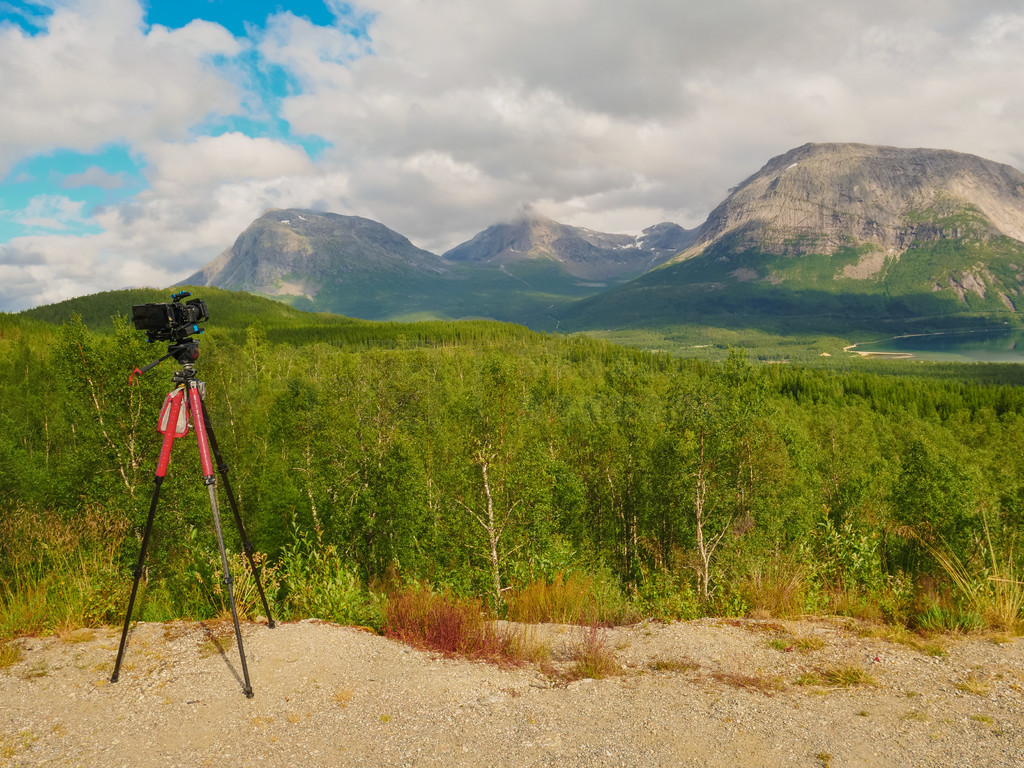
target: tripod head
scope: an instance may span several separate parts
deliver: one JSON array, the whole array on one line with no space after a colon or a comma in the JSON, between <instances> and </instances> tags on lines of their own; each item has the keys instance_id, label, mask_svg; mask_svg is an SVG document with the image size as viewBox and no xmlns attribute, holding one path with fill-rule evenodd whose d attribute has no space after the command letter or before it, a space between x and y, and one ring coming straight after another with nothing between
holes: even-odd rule
<instances>
[{"instance_id":1,"label":"tripod head","mask_svg":"<svg viewBox=\"0 0 1024 768\"><path fill-rule=\"evenodd\" d=\"M141 375L154 368L165 360L173 357L183 368L173 376L176 381L194 377L195 368L194 364L199 355L198 341L190 338L184 341L173 343L169 345L167 354L149 363L141 368L134 369L129 380L132 384L136 375Z\"/></svg>"}]
</instances>

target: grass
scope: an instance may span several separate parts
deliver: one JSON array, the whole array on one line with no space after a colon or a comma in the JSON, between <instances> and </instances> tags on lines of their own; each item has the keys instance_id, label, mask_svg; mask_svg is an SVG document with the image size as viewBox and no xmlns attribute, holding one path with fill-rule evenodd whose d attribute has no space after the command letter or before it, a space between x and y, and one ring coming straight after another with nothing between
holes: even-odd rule
<instances>
[{"instance_id":1,"label":"grass","mask_svg":"<svg viewBox=\"0 0 1024 768\"><path fill-rule=\"evenodd\" d=\"M21 673L21 677L26 680L44 677L48 675L51 670L46 661L40 661L35 663L30 667Z\"/></svg>"},{"instance_id":2,"label":"grass","mask_svg":"<svg viewBox=\"0 0 1024 768\"><path fill-rule=\"evenodd\" d=\"M878 686L878 680L858 664L839 664L823 667L803 673L794 680L795 684L803 686L812 686L836 688L845 688L863 686Z\"/></svg>"},{"instance_id":3,"label":"grass","mask_svg":"<svg viewBox=\"0 0 1024 768\"><path fill-rule=\"evenodd\" d=\"M788 558L777 558L765 563L757 563L751 567L740 583L739 592L750 606L750 616L785 618L802 616L807 602L807 579L802 567Z\"/></svg>"},{"instance_id":4,"label":"grass","mask_svg":"<svg viewBox=\"0 0 1024 768\"><path fill-rule=\"evenodd\" d=\"M508 620L517 622L532 623L585 624L597 623L604 626L611 626L633 622L636 618L621 590L611 577L601 573L587 574L558 572L551 580L539 579L512 593L508 599Z\"/></svg>"},{"instance_id":5,"label":"grass","mask_svg":"<svg viewBox=\"0 0 1024 768\"><path fill-rule=\"evenodd\" d=\"M232 590L236 609L239 619L253 619L264 614L262 602L257 586L257 579L244 553L239 552L229 556L229 566L233 579ZM281 590L281 579L278 564L270 565L264 552L254 551L253 562L272 613L280 615L273 597ZM222 588L223 582L219 579L212 585L212 590L219 605L218 618L227 619L231 618L231 608L227 600L227 590ZM216 572L221 576L221 564L218 556L215 564Z\"/></svg>"},{"instance_id":6,"label":"grass","mask_svg":"<svg viewBox=\"0 0 1024 768\"><path fill-rule=\"evenodd\" d=\"M590 627L573 653L573 665L562 677L569 681L587 678L592 679L601 679L611 676L621 674L622 668L615 659L613 650L608 647L604 636L595 623Z\"/></svg>"},{"instance_id":7,"label":"grass","mask_svg":"<svg viewBox=\"0 0 1024 768\"><path fill-rule=\"evenodd\" d=\"M947 653L945 645L939 639L923 637L920 631L913 631L900 624L884 624L882 625L868 625L859 629L858 634L862 637L877 638L892 643L906 646L932 657L944 657Z\"/></svg>"},{"instance_id":8,"label":"grass","mask_svg":"<svg viewBox=\"0 0 1024 768\"><path fill-rule=\"evenodd\" d=\"M387 601L384 635L419 648L435 651L448 656L460 656L502 663L518 664L535 658L539 652L523 633L512 628L499 629L496 623L485 618L485 612L481 601L458 598L450 594L438 594L424 588L409 587L391 595Z\"/></svg>"},{"instance_id":9,"label":"grass","mask_svg":"<svg viewBox=\"0 0 1024 768\"><path fill-rule=\"evenodd\" d=\"M955 685L958 690L975 695L983 696L988 694L991 690L991 685L987 680L980 678L974 671L963 680Z\"/></svg>"},{"instance_id":10,"label":"grass","mask_svg":"<svg viewBox=\"0 0 1024 768\"><path fill-rule=\"evenodd\" d=\"M767 696L771 696L785 689L785 682L781 677L729 672L716 672L711 675L712 679L732 687L757 691Z\"/></svg>"},{"instance_id":11,"label":"grass","mask_svg":"<svg viewBox=\"0 0 1024 768\"><path fill-rule=\"evenodd\" d=\"M0 547L0 559L4 559L4 578L0 580L0 639L32 634L67 633L81 627L92 627L114 622L127 603L130 580L122 578L118 570L118 559L127 528L126 521L111 513L89 508L81 517L68 520L53 512L35 512L18 506L0 519L0 542L18 542L16 547Z\"/></svg>"},{"instance_id":12,"label":"grass","mask_svg":"<svg viewBox=\"0 0 1024 768\"><path fill-rule=\"evenodd\" d=\"M993 544L988 525L987 515L983 515L985 534L987 564L981 569L971 564L964 564L948 546L940 547L928 542L921 541L948 576L958 593L973 613L983 618L985 623L991 628L1015 634L1021 630L1021 614L1024 607L1024 583L1017 572L1012 544L1006 546L1006 552L999 552Z\"/></svg>"},{"instance_id":13,"label":"grass","mask_svg":"<svg viewBox=\"0 0 1024 768\"><path fill-rule=\"evenodd\" d=\"M19 661L21 657L21 648L13 643L5 642L0 643L0 669L4 669L13 665Z\"/></svg>"},{"instance_id":14,"label":"grass","mask_svg":"<svg viewBox=\"0 0 1024 768\"><path fill-rule=\"evenodd\" d=\"M670 672L681 673L695 671L701 666L698 663L687 657L659 657L648 663L647 668L652 671Z\"/></svg>"},{"instance_id":15,"label":"grass","mask_svg":"<svg viewBox=\"0 0 1024 768\"><path fill-rule=\"evenodd\" d=\"M827 668L822 671L822 678L827 685L838 687L871 686L878 686L878 681L860 665L846 664Z\"/></svg>"},{"instance_id":16,"label":"grass","mask_svg":"<svg viewBox=\"0 0 1024 768\"><path fill-rule=\"evenodd\" d=\"M785 652L798 651L802 653L808 653L825 647L826 643L824 639L810 635L791 635L787 634L782 636L774 638L769 641L769 646L781 652Z\"/></svg>"},{"instance_id":17,"label":"grass","mask_svg":"<svg viewBox=\"0 0 1024 768\"><path fill-rule=\"evenodd\" d=\"M28 749L39 738L27 730L24 730L15 735L9 735L0 733L0 759L7 760L13 757L19 752Z\"/></svg>"},{"instance_id":18,"label":"grass","mask_svg":"<svg viewBox=\"0 0 1024 768\"><path fill-rule=\"evenodd\" d=\"M332 698L340 707L346 707L354 697L354 692L350 687L335 691L335 692Z\"/></svg>"}]
</instances>

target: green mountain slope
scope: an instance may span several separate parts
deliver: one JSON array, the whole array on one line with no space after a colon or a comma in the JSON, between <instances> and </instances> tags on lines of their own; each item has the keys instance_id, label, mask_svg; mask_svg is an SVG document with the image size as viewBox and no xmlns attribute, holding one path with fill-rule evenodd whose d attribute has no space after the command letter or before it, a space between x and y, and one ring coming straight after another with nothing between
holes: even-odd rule
<instances>
[{"instance_id":1,"label":"green mountain slope","mask_svg":"<svg viewBox=\"0 0 1024 768\"><path fill-rule=\"evenodd\" d=\"M669 264L620 287L565 308L559 315L565 329L655 327L692 323L730 327L755 327L781 332L848 332L852 330L903 332L978 325L1019 324L1024 287L1024 242L1007 232L1024 237L1024 173L959 153L843 145L808 145L776 158L738 188L711 215L698 234L697 242Z\"/></svg>"},{"instance_id":2,"label":"green mountain slope","mask_svg":"<svg viewBox=\"0 0 1024 768\"><path fill-rule=\"evenodd\" d=\"M358 217L291 209L267 211L240 235L233 245L208 265L182 282L253 292L278 299L303 310L326 311L367 319L451 319L481 317L547 328L555 323L549 317L552 307L590 295L644 272L678 252L692 239L691 234L669 223L650 228L640 237L609 235L565 226L533 214L511 224L497 225L442 257L415 247L408 239L376 222Z\"/></svg>"}]
</instances>

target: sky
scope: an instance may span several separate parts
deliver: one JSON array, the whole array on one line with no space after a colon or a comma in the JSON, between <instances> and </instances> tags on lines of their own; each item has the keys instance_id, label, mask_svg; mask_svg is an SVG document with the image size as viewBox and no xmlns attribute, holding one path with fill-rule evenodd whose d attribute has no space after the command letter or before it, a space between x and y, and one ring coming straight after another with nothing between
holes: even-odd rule
<instances>
[{"instance_id":1,"label":"sky","mask_svg":"<svg viewBox=\"0 0 1024 768\"><path fill-rule=\"evenodd\" d=\"M0 0L0 311L15 311L88 293L137 286L166 287L206 265L268 208L301 207L375 219L438 254L529 207L566 224L631 235L664 220L696 228L729 191L774 157L807 142L846 142L953 149L1024 168L1024 6L1017 0L628 0Z\"/></svg>"}]
</instances>

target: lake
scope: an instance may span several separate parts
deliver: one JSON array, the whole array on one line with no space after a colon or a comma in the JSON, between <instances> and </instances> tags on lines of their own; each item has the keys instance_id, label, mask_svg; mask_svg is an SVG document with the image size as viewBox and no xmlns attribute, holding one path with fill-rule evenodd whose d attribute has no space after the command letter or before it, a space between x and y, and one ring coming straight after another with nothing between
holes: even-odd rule
<instances>
[{"instance_id":1,"label":"lake","mask_svg":"<svg viewBox=\"0 0 1024 768\"><path fill-rule=\"evenodd\" d=\"M987 362L1024 363L1024 330L984 331L939 333L903 336L874 342L859 343L846 349L865 356L899 359L904 357L925 360L951 362Z\"/></svg>"}]
</instances>

